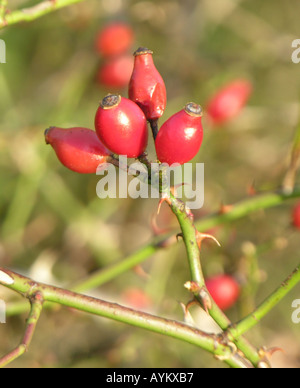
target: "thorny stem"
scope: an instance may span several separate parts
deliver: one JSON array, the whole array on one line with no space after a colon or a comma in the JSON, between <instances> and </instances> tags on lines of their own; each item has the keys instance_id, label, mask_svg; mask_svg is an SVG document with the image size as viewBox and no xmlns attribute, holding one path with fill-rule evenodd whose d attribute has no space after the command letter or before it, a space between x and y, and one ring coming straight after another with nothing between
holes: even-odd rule
<instances>
[{"instance_id":1,"label":"thorny stem","mask_svg":"<svg viewBox=\"0 0 300 388\"><path fill-rule=\"evenodd\" d=\"M19 10L16 10L6 14L2 19L0 16L0 29L4 28L4 27L22 22L30 22L35 20L45 15L67 6L84 1L85 0L45 0L32 7ZM6 6L6 0L2 0L2 5Z\"/></svg>"},{"instance_id":2,"label":"thorny stem","mask_svg":"<svg viewBox=\"0 0 300 388\"><path fill-rule=\"evenodd\" d=\"M157 332L192 343L213 353L229 365L234 367L243 366L249 367L247 359L255 366L259 366L261 359L260 353L241 336L258 322L257 316L261 319L285 296L288 291L300 281L298 268L293 275L253 313L234 326L213 301L209 313L224 331L222 335L216 338L192 328L193 334L185 331L186 326L176 322L142 313L69 291L35 283L9 271L5 271L19 279L24 279L17 286L14 282L14 287L4 284L8 287L17 291L32 299L27 286L24 289L24 284L34 286L35 292L39 291L45 301L54 302L113 319L152 331ZM195 227L200 231L204 231L214 226L240 219L259 209L264 209L279 205L289 199L300 197L300 189L296 188L293 192L288 193L281 191L258 195L232 206L229 211L213 215L194 223L193 218L183 202L177 199L171 194L169 204L179 222L187 251L192 280L196 281L201 286L205 284L200 262L200 251L197 245ZM142 262L162 247L170 245L176 240L174 233L158 237L134 254L104 270L97 272L73 288L79 291L94 288L114 278L120 274ZM1 360L4 365L23 354L30 343L38 318L38 301L32 305L24 338L20 346ZM243 353L246 359L233 352L233 345ZM120 166L117 159L113 159L116 165L128 171L128 166ZM143 155L141 162L148 165L147 156ZM24 305L18 305L16 312L24 311ZM139 319L142 315L144 320ZM199 303L203 301L198 298ZM212 349L212 339L214 344Z\"/></svg>"},{"instance_id":3,"label":"thorny stem","mask_svg":"<svg viewBox=\"0 0 300 388\"><path fill-rule=\"evenodd\" d=\"M59 288L37 282L9 270L0 267L0 284L23 295L32 301L32 307L27 324L26 332L22 343L17 349L1 359L0 360L0 366L4 366L24 353L30 342L39 317L42 309L42 301L56 303L92 314L108 318L157 333L163 334L189 343L200 347L212 353L217 357L225 361L229 366L237 368L246 367L250 367L238 354L234 352L231 345L224 342L222 338L216 335L208 334L182 323L168 319L162 318L128 308L112 303ZM3 281L4 277L8 277L11 281Z\"/></svg>"},{"instance_id":4,"label":"thorny stem","mask_svg":"<svg viewBox=\"0 0 300 388\"><path fill-rule=\"evenodd\" d=\"M171 203L170 205L171 209L177 218L181 227L182 234L186 248L191 275L191 280L197 283L199 287L204 289L206 294L210 300L210 307L208 311L211 316L220 327L221 329L225 331L231 326L231 322L210 296L206 288L200 260L200 249L198 246L196 236L196 230L194 225L193 218L184 203L175 198L171 194ZM234 336L232 340L237 348L242 351L247 358L251 361L253 365L257 367L260 360L257 350L245 339L241 337L237 340ZM193 296L205 309L206 307L203 303L203 298L198 294Z\"/></svg>"}]
</instances>

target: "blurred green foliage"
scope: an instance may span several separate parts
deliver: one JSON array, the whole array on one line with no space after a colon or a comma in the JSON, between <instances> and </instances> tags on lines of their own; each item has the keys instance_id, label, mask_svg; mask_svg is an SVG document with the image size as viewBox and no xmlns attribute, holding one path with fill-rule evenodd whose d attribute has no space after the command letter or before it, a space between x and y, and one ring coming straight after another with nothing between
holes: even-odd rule
<instances>
[{"instance_id":1,"label":"blurred green foliage","mask_svg":"<svg viewBox=\"0 0 300 388\"><path fill-rule=\"evenodd\" d=\"M130 24L135 32L137 46L147 46L155 51L155 62L167 85L168 104L164 119L181 109L189 100L205 105L209 97L228 80L245 77L253 82L254 92L249 104L237 118L224 127L213 130L207 127L203 146L196 161L205 162L205 205L196 217L218 210L221 203L231 204L247 196L247 189L254 182L258 190L276 189L281 183L288 165L289 154L299 119L300 65L291 63L292 41L300 37L299 24L300 2L295 0L276 2L269 0L165 0L161 1L111 0L88 0L27 24L20 24L0 31L0 38L7 43L7 63L0 66L0 263L43 281L67 286L94 271L124 257L151 239L150 218L156 210L157 200L99 200L96 195L97 176L79 176L59 164L53 152L44 142L43 131L52 124L61 127L81 126L93 128L94 116L100 99L109 92L94 81L97 69L102 60L94 49L95 34L109 21L121 20ZM215 367L221 365L199 349L135 329L62 309L44 312L29 353L10 367ZM245 286L245 295L240 304L228 312L233 321L247 313L276 287L299 262L299 232L290 227L291 203L266 212L258 211L246 219L214 231L221 243L221 249L207 242L202 250L204 270L207 275L223 271L234 273ZM150 311L164 316L183 319L179 302L187 302L189 297L183 285L190 278L184 247L180 244L157 254L142 265L147 277L134 270L97 289L96 295L125 304L124 293L130 286L143 290L152 300ZM299 286L248 336L256 345L279 346L286 350L286 355L274 355L275 365L292 367L300 365L300 326L291 322L291 302L300 295ZM16 346L21 336L25 315L8 318L7 325L0 325L0 355ZM164 207L158 221L161 226L176 226L168 208ZM9 2L12 10L38 3L33 1L14 0ZM0 289L1 297L14 300L15 296ZM197 310L193 310L196 322L201 324ZM127 90L121 90L122 95L127 96Z\"/></svg>"}]
</instances>

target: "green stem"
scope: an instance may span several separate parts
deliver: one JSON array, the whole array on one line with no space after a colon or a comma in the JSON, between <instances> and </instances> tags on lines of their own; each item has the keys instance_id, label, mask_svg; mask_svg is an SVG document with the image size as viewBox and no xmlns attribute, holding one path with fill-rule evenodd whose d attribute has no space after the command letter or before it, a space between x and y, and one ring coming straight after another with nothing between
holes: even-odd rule
<instances>
[{"instance_id":1,"label":"green stem","mask_svg":"<svg viewBox=\"0 0 300 388\"><path fill-rule=\"evenodd\" d=\"M36 292L35 294L30 297L31 308L28 319L27 318L25 333L22 340L20 345L12 351L5 356L0 359L0 368L2 368L21 356L27 351L30 344L32 340L40 315L42 311L43 303L43 299L40 293Z\"/></svg>"},{"instance_id":2,"label":"green stem","mask_svg":"<svg viewBox=\"0 0 300 388\"><path fill-rule=\"evenodd\" d=\"M73 290L78 292L82 292L94 289L112 280L123 273L142 263L162 248L176 242L176 239L172 238L176 232L172 232L155 238L135 252L115 263L105 268L95 272L85 279L77 283ZM261 194L242 201L232 206L231 210L224 214L216 213L201 219L195 222L196 227L201 233L216 226L233 222L243 218L258 210L271 208L282 204L287 201L300 197L300 189L298 186L293 192L287 194L280 191ZM27 303L18 302L15 310L15 304L9 305L7 309L7 315L11 315L22 312L26 312L28 308ZM228 322L224 317L219 324L221 327L226 329ZM195 262L194 273L197 274L197 265ZM182 221L184 216L182 214Z\"/></svg>"},{"instance_id":3,"label":"green stem","mask_svg":"<svg viewBox=\"0 0 300 388\"><path fill-rule=\"evenodd\" d=\"M35 20L45 15L67 6L78 3L85 0L46 0L32 7L20 10L16 10L10 13L7 13L3 19L0 19L0 29L4 28L4 27L22 22L30 22Z\"/></svg>"},{"instance_id":4,"label":"green stem","mask_svg":"<svg viewBox=\"0 0 300 388\"><path fill-rule=\"evenodd\" d=\"M0 0L0 23L2 23L4 19L6 11L7 5L7 0Z\"/></svg>"},{"instance_id":5,"label":"green stem","mask_svg":"<svg viewBox=\"0 0 300 388\"><path fill-rule=\"evenodd\" d=\"M210 306L208 310L209 314L220 327L222 330L226 331L231 326L231 322L210 296L206 288L200 260L200 250L197 243L196 230L193 222L193 218L189 215L189 211L185 207L184 203L176 199L171 195L171 202L170 207L177 218L181 227L182 234L186 248L191 275L191 280L197 283L199 287L205 289L205 295L207 295L210 300ZM257 367L260 360L257 350L245 339L241 337L238 339L234 338L233 342L238 349L242 351L246 358L250 360L253 365ZM206 302L204 298L198 294L194 296L202 306L206 308L205 304Z\"/></svg>"},{"instance_id":6,"label":"green stem","mask_svg":"<svg viewBox=\"0 0 300 388\"><path fill-rule=\"evenodd\" d=\"M6 269L0 267L0 283L8 288L17 292L31 300L35 295L39 295L39 300L56 303L82 311L111 319L167 336L178 339L197 346L208 351L223 360L232 367L249 367L239 355L234 353L232 348L219 337L215 335L208 334L179 322L155 316L98 299L69 291L64 289L36 282L28 278ZM3 358L2 367L26 351L28 343L26 339L25 345L15 353L11 353ZM38 311L37 306L34 302L33 305L28 324L35 328L41 308ZM27 333L29 341L32 338L33 330Z\"/></svg>"},{"instance_id":7,"label":"green stem","mask_svg":"<svg viewBox=\"0 0 300 388\"><path fill-rule=\"evenodd\" d=\"M228 329L228 332L231 337L236 339L248 331L253 327L271 310L286 296L288 292L300 283L300 264L287 279L254 311L246 317L232 327Z\"/></svg>"}]
</instances>

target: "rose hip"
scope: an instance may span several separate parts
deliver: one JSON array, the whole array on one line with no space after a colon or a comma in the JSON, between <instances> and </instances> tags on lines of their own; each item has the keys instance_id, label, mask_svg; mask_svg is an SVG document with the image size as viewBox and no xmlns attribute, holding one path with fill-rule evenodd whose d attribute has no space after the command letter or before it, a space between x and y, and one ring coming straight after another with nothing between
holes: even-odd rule
<instances>
[{"instance_id":1,"label":"rose hip","mask_svg":"<svg viewBox=\"0 0 300 388\"><path fill-rule=\"evenodd\" d=\"M300 229L300 203L299 203L294 207L292 215L292 222L294 227L298 229Z\"/></svg>"},{"instance_id":2,"label":"rose hip","mask_svg":"<svg viewBox=\"0 0 300 388\"><path fill-rule=\"evenodd\" d=\"M240 112L247 102L251 94L252 90L252 84L247 80L235 80L224 87L215 94L208 103L206 111L211 120L213 124L218 125L223 124L237 116Z\"/></svg>"},{"instance_id":3,"label":"rose hip","mask_svg":"<svg viewBox=\"0 0 300 388\"><path fill-rule=\"evenodd\" d=\"M101 66L98 71L97 75L97 79L100 84L108 88L119 89L123 88L128 87L132 73L133 69L133 65L134 59L133 61L132 55L123 55L110 59Z\"/></svg>"},{"instance_id":4,"label":"rose hip","mask_svg":"<svg viewBox=\"0 0 300 388\"><path fill-rule=\"evenodd\" d=\"M96 133L90 129L78 127L65 129L56 127L50 127L45 132L45 137L46 143L52 146L58 158L63 165L73 171L84 174L95 173L99 164L104 163L111 154L98 138Z\"/></svg>"},{"instance_id":5,"label":"rose hip","mask_svg":"<svg viewBox=\"0 0 300 388\"><path fill-rule=\"evenodd\" d=\"M134 34L132 28L128 25L124 23L119 22L115 22L108 25L101 30L96 37L96 41L95 45L98 52L105 57L109 57L119 55L124 53L129 50L133 42L134 38Z\"/></svg>"},{"instance_id":6,"label":"rose hip","mask_svg":"<svg viewBox=\"0 0 300 388\"><path fill-rule=\"evenodd\" d=\"M114 153L120 155L125 155L130 158L136 158L142 154L146 148L148 140L148 132L147 121L143 112L135 103L128 99L117 95L107 95L102 101L97 111L95 119L95 126L98 137L105 146Z\"/></svg>"},{"instance_id":7,"label":"rose hip","mask_svg":"<svg viewBox=\"0 0 300 388\"><path fill-rule=\"evenodd\" d=\"M226 275L220 275L210 278L206 280L206 286L211 296L219 307L219 308L223 310L227 310L235 304L239 297L240 293L240 287L236 280L232 276Z\"/></svg>"},{"instance_id":8,"label":"rose hip","mask_svg":"<svg viewBox=\"0 0 300 388\"><path fill-rule=\"evenodd\" d=\"M160 74L156 68L153 61L153 52L146 48L140 47L134 54L135 58L133 71L129 86L129 98L141 107L148 121L149 120L156 120L162 116L166 107L166 103L167 97L165 84Z\"/></svg>"},{"instance_id":9,"label":"rose hip","mask_svg":"<svg viewBox=\"0 0 300 388\"><path fill-rule=\"evenodd\" d=\"M183 164L193 159L198 152L201 146L203 138L202 117L202 110L201 106L193 103L188 103L184 109L174 115L165 122L160 129L156 138L155 143L156 150L159 161L170 165L176 163Z\"/></svg>"}]
</instances>

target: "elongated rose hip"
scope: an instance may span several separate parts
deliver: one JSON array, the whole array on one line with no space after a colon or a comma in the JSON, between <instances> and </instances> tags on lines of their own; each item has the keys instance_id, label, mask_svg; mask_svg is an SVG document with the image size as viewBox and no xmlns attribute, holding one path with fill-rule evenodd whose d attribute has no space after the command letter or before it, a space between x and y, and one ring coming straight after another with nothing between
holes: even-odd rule
<instances>
[{"instance_id":1,"label":"elongated rose hip","mask_svg":"<svg viewBox=\"0 0 300 388\"><path fill-rule=\"evenodd\" d=\"M99 164L106 162L111 154L109 150L102 144L94 131L86 128L77 127L65 129L56 127L50 127L45 132L45 137L46 143L52 146L58 158L63 165L73 171L84 174L95 173Z\"/></svg>"},{"instance_id":2,"label":"elongated rose hip","mask_svg":"<svg viewBox=\"0 0 300 388\"><path fill-rule=\"evenodd\" d=\"M201 106L194 103L188 103L184 109L174 115L165 122L160 129L156 138L155 143L156 150L159 161L170 165L175 163L184 164L194 158L198 152L201 146L203 138L202 117L202 110Z\"/></svg>"},{"instance_id":3,"label":"elongated rose hip","mask_svg":"<svg viewBox=\"0 0 300 388\"><path fill-rule=\"evenodd\" d=\"M252 84L248 80L244 80L236 80L228 84L220 90L212 97L207 106L206 110L208 115L212 119L213 124L218 125L223 124L228 121L232 119L238 115L247 102L252 92Z\"/></svg>"},{"instance_id":4,"label":"elongated rose hip","mask_svg":"<svg viewBox=\"0 0 300 388\"><path fill-rule=\"evenodd\" d=\"M148 121L159 119L163 115L166 106L167 96L165 84L160 74L156 68L153 61L153 52L146 48L140 47L134 54L135 58L134 67L129 86L129 98L137 104L138 104L143 111Z\"/></svg>"},{"instance_id":5,"label":"elongated rose hip","mask_svg":"<svg viewBox=\"0 0 300 388\"><path fill-rule=\"evenodd\" d=\"M130 158L136 158L142 154L146 148L148 140L148 132L147 121L143 112L135 103L130 100L119 95L107 95L102 101L96 113L95 122L95 126L98 137L105 146L114 153L120 155L125 155Z\"/></svg>"}]
</instances>

